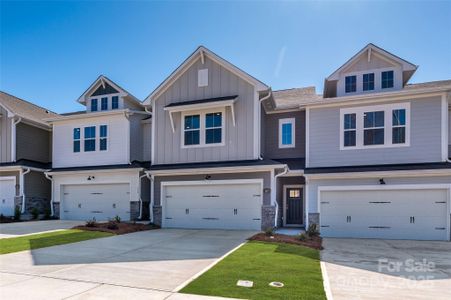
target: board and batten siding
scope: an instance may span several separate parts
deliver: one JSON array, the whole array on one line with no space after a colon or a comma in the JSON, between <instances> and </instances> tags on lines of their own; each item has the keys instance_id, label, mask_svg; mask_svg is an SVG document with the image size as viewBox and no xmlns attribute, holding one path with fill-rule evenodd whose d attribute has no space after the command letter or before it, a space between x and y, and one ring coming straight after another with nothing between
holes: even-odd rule
<instances>
[{"instance_id":1,"label":"board and batten siding","mask_svg":"<svg viewBox=\"0 0 451 300\"><path fill-rule=\"evenodd\" d=\"M130 161L143 161L144 142L142 136L143 138L143 126L140 121L146 116L140 115L133 115L129 117L130 123Z\"/></svg>"},{"instance_id":2,"label":"board and batten siding","mask_svg":"<svg viewBox=\"0 0 451 300\"><path fill-rule=\"evenodd\" d=\"M130 156L129 151L129 145L127 139L129 135L129 122L123 114L104 116L98 117L63 121L55 123L53 129L53 168L69 167L88 166L102 165L125 164L129 163ZM97 126L96 131L96 151L90 152L84 152L83 142L84 128L89 126ZM108 149L105 151L99 151L99 130L98 125L108 125ZM73 152L73 128L80 128L81 132L81 142L80 146L81 150L78 154Z\"/></svg>"},{"instance_id":3,"label":"board and batten siding","mask_svg":"<svg viewBox=\"0 0 451 300\"><path fill-rule=\"evenodd\" d=\"M0 163L9 162L11 162L12 158L11 157L12 129L11 128L12 124L11 122L11 118L8 118L8 114L6 110L2 107L0 105Z\"/></svg>"},{"instance_id":4,"label":"board and batten siding","mask_svg":"<svg viewBox=\"0 0 451 300\"><path fill-rule=\"evenodd\" d=\"M164 164L194 162L238 160L255 159L254 154L254 109L256 92L253 86L220 65L206 57L203 65L199 59L192 65L166 90L154 100L154 116L153 123L155 127L155 151L153 164ZM236 126L233 126L230 107L226 109L225 118L225 146L186 148L181 147L181 137L183 129L181 125L181 113L172 113L176 132L172 132L169 114L163 107L172 103L181 103L185 101L205 99L234 95L238 95L235 105ZM199 69L208 69L208 87L198 87L198 73Z\"/></svg>"},{"instance_id":5,"label":"board and batten siding","mask_svg":"<svg viewBox=\"0 0 451 300\"><path fill-rule=\"evenodd\" d=\"M46 163L51 161L50 150L50 140L51 132L43 129L31 126L22 122L16 125L16 160L27 159L41 162Z\"/></svg>"},{"instance_id":6,"label":"board and batten siding","mask_svg":"<svg viewBox=\"0 0 451 300\"><path fill-rule=\"evenodd\" d=\"M305 158L305 111L293 111L295 112L290 112L270 114L266 114L264 118L265 144L265 157L272 159L285 158ZM295 120L295 147L291 148L279 148L279 119L294 118Z\"/></svg>"},{"instance_id":7,"label":"board and batten siding","mask_svg":"<svg viewBox=\"0 0 451 300\"><path fill-rule=\"evenodd\" d=\"M143 138L142 136L143 144L143 161L150 161L151 159L151 154L152 132L151 128L152 124L151 122L144 122L142 125L142 130Z\"/></svg>"},{"instance_id":8,"label":"board and batten siding","mask_svg":"<svg viewBox=\"0 0 451 300\"><path fill-rule=\"evenodd\" d=\"M355 165L393 164L408 163L437 162L441 161L441 97L436 97L424 98L412 100L399 101L399 103L411 102L411 112L410 146L404 147L393 147L370 149L358 149L340 150L340 107L336 107L314 108L310 109L309 146L309 167L325 167ZM375 104L368 103L348 107L371 106ZM375 105L383 104L382 102Z\"/></svg>"}]
</instances>

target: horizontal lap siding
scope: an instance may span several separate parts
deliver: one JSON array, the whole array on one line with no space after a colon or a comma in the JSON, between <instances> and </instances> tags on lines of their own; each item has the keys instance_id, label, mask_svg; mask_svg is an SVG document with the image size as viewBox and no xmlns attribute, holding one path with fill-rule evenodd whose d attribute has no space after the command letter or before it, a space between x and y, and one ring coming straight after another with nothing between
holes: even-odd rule
<instances>
[{"instance_id":1,"label":"horizontal lap siding","mask_svg":"<svg viewBox=\"0 0 451 300\"><path fill-rule=\"evenodd\" d=\"M310 110L310 122L309 157L310 167L322 167L356 165L381 164L416 163L441 161L441 97L435 97L431 98L425 98L408 101L401 101L398 103L411 102L411 118L410 147L396 147L373 149L347 150L340 150L340 107L316 108ZM369 103L359 106L370 106L373 104Z\"/></svg>"},{"instance_id":2,"label":"horizontal lap siding","mask_svg":"<svg viewBox=\"0 0 451 300\"><path fill-rule=\"evenodd\" d=\"M198 60L160 96L155 101L154 121L155 131L155 151L154 164L162 164L209 161L254 159L253 151L254 139L253 133L254 127L254 87L248 83L206 57L204 65ZM182 132L181 113L174 113L173 118L176 132L172 132L168 111L164 111L165 106L172 103L180 103L186 101L212 98L232 95L239 95L235 104L236 127L233 126L230 108L226 108L225 119L225 146L220 146L185 149L181 149L181 136ZM209 70L208 86L199 88L197 80L198 70L206 68Z\"/></svg>"},{"instance_id":3,"label":"horizontal lap siding","mask_svg":"<svg viewBox=\"0 0 451 300\"><path fill-rule=\"evenodd\" d=\"M6 110L1 107L0 108L0 158L0 162L10 162L11 160L11 144L12 140L11 137L12 133L11 128L11 118L8 118L7 114L8 114Z\"/></svg>"},{"instance_id":4,"label":"horizontal lap siding","mask_svg":"<svg viewBox=\"0 0 451 300\"><path fill-rule=\"evenodd\" d=\"M51 199L51 182L47 179L43 173L39 172L32 171L24 176L24 192L27 197L35 197L47 199Z\"/></svg>"},{"instance_id":5,"label":"horizontal lap siding","mask_svg":"<svg viewBox=\"0 0 451 300\"><path fill-rule=\"evenodd\" d=\"M22 123L16 124L16 150L17 148L16 156L16 160L23 159L27 159L46 163L51 161L50 144L51 132L46 130L42 129Z\"/></svg>"}]
</instances>

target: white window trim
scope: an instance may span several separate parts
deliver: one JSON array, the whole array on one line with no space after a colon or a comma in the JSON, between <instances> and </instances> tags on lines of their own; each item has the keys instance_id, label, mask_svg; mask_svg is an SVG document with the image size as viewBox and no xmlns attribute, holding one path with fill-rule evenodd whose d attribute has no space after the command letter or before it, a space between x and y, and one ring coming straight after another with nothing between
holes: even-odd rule
<instances>
[{"instance_id":1,"label":"white window trim","mask_svg":"<svg viewBox=\"0 0 451 300\"><path fill-rule=\"evenodd\" d=\"M121 109L122 106L121 101L122 98L121 93L114 93L110 94L100 95L95 96L91 96L88 98L89 104L89 112L101 112L112 111ZM112 100L113 96L117 96L118 98L118 108L114 109L112 107ZM106 110L102 110L102 98L107 98L107 108ZM96 111L92 111L92 102L90 102L94 99L97 99L97 109Z\"/></svg>"},{"instance_id":2,"label":"white window trim","mask_svg":"<svg viewBox=\"0 0 451 300\"><path fill-rule=\"evenodd\" d=\"M225 146L225 135L226 125L225 120L226 118L225 109L223 106L222 108L212 109L200 111L183 111L181 114L181 124L180 128L181 136L181 149L196 148L214 147L221 146ZM207 144L205 140L206 130L206 114L211 113L216 113L218 112L222 113L221 136L221 143ZM184 145L184 135L185 131L184 126L184 120L185 116L189 116L192 115L200 115L200 143L196 145Z\"/></svg>"},{"instance_id":3,"label":"white window trim","mask_svg":"<svg viewBox=\"0 0 451 300\"><path fill-rule=\"evenodd\" d=\"M99 149L98 151L103 153L108 152L109 148L109 126L106 124L100 124L99 126L98 124L99 137L98 139ZM101 146L100 142L102 139L106 139L106 148L105 150L101 150L100 148ZM106 126L106 135L105 137L101 137L101 126Z\"/></svg>"},{"instance_id":4,"label":"white window trim","mask_svg":"<svg viewBox=\"0 0 451 300\"><path fill-rule=\"evenodd\" d=\"M81 155L84 153L106 153L110 151L110 132L109 134L110 127L108 124L102 123L100 124L94 124L90 125L78 126L72 128L72 154L77 155ZM94 151L85 151L84 145L85 143L85 134L84 129L87 127L96 127L96 134L95 138L90 138L87 140L95 140L96 143ZM107 126L107 137L106 135L107 143L107 149L105 150L100 150L100 142L101 138L100 135L100 126L104 126L103 125ZM80 139L78 139L79 142L80 140L80 151L78 152L74 152L73 149L73 145L74 141L78 141L73 138L73 130L77 128L81 129L80 130Z\"/></svg>"},{"instance_id":5,"label":"white window trim","mask_svg":"<svg viewBox=\"0 0 451 300\"><path fill-rule=\"evenodd\" d=\"M343 95L346 96L350 96L359 94L368 94L370 93L392 91L396 90L397 88L396 82L399 71L397 67L393 66L394 67L386 67L382 68L372 69L357 71L353 71L341 74L342 77L340 81L342 81ZM382 88L382 83L381 79L382 73L386 71L394 71L394 86L391 88ZM374 90L369 90L363 91L363 74L369 74L374 73ZM346 93L346 76L356 76L356 92L350 92Z\"/></svg>"},{"instance_id":6,"label":"white window trim","mask_svg":"<svg viewBox=\"0 0 451 300\"><path fill-rule=\"evenodd\" d=\"M74 127L72 130L72 153L76 154L81 153L83 149L82 148L82 127ZM79 143L79 150L78 152L74 151L74 146L76 141L80 142ZM79 138L77 139L76 140L74 136L75 130L76 129L80 130L79 131Z\"/></svg>"},{"instance_id":7,"label":"white window trim","mask_svg":"<svg viewBox=\"0 0 451 300\"><path fill-rule=\"evenodd\" d=\"M410 147L410 131L411 127L410 108L410 102L404 102L402 103L396 103L390 104L359 107L340 109L340 128L339 132L340 136L339 140L340 142L340 150L374 149L379 148L387 148ZM384 111L384 144L380 145L364 145L364 112L374 112L376 111ZM392 130L393 126L392 119L392 111L396 109L405 109L406 113L406 124L405 126L406 130L405 143L401 144L392 144ZM344 146L344 114L356 113L356 146Z\"/></svg>"},{"instance_id":8,"label":"white window trim","mask_svg":"<svg viewBox=\"0 0 451 300\"><path fill-rule=\"evenodd\" d=\"M283 119L279 119L279 148L294 148L295 146L295 118L285 118ZM285 124L291 124L292 126L291 125L292 130L291 131L292 139L292 143L290 144L285 144L287 145L282 144L282 126Z\"/></svg>"},{"instance_id":9,"label":"white window trim","mask_svg":"<svg viewBox=\"0 0 451 300\"><path fill-rule=\"evenodd\" d=\"M91 125L87 126L84 126L83 129L83 152L87 153L92 152L96 152L97 150L97 146L98 142L97 138L98 134L97 135L98 131L97 125ZM95 129L95 134L94 138L86 138L85 135L85 129L90 127L94 127ZM95 142L95 146L93 151L86 151L85 144L85 142L88 140L94 140Z\"/></svg>"}]
</instances>

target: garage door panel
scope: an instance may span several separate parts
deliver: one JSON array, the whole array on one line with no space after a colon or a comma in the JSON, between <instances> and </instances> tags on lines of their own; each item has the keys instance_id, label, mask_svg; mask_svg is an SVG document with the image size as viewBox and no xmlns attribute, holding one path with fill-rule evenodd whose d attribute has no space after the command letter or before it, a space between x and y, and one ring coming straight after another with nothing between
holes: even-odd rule
<instances>
[{"instance_id":1,"label":"garage door panel","mask_svg":"<svg viewBox=\"0 0 451 300\"><path fill-rule=\"evenodd\" d=\"M15 188L15 180L13 179L3 179L5 180L0 180L0 213L5 216L10 216L14 215L15 205L15 204L14 200L16 191Z\"/></svg>"},{"instance_id":2,"label":"garage door panel","mask_svg":"<svg viewBox=\"0 0 451 300\"><path fill-rule=\"evenodd\" d=\"M449 192L445 189L401 189L397 190L384 190L380 191L368 190L346 191L322 191L320 204L321 234L326 237L354 237L408 239L447 240L448 212L447 200Z\"/></svg>"}]
</instances>

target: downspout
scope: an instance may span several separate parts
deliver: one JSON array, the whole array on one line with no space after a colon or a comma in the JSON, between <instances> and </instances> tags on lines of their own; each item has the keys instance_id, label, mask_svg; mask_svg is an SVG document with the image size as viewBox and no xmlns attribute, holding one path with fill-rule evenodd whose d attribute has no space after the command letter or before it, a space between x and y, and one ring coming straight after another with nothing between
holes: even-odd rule
<instances>
[{"instance_id":1,"label":"downspout","mask_svg":"<svg viewBox=\"0 0 451 300\"><path fill-rule=\"evenodd\" d=\"M276 175L275 176L275 182L277 188L277 178L284 175L288 173L289 170L288 165L285 165L284 167L284 171ZM275 212L275 227L277 227L277 223L279 211L278 212L279 208L277 200L275 200L276 211Z\"/></svg>"},{"instance_id":2,"label":"downspout","mask_svg":"<svg viewBox=\"0 0 451 300\"><path fill-rule=\"evenodd\" d=\"M148 107L145 106L144 108L145 112L146 112L151 115L152 115L152 111L150 111L149 112Z\"/></svg>"},{"instance_id":3,"label":"downspout","mask_svg":"<svg viewBox=\"0 0 451 300\"><path fill-rule=\"evenodd\" d=\"M139 192L139 200L140 204L139 213L139 219L142 220L143 205L142 196L141 198L142 192L142 188L141 183L143 178L148 176L147 175L146 173L143 175L139 176L139 188L138 186Z\"/></svg>"},{"instance_id":4,"label":"downspout","mask_svg":"<svg viewBox=\"0 0 451 300\"><path fill-rule=\"evenodd\" d=\"M24 192L24 176L29 173L30 173L31 169L30 168L26 168L28 169L24 172L21 168L20 171L20 194L22 197L22 205L21 212L22 214L25 213L25 198L26 196Z\"/></svg>"},{"instance_id":5,"label":"downspout","mask_svg":"<svg viewBox=\"0 0 451 300\"><path fill-rule=\"evenodd\" d=\"M259 104L260 104L264 101L270 98L272 94L271 87L269 87L268 90L268 95L264 97L259 100ZM260 153L259 158L259 160L263 160L263 157ZM261 129L260 132L260 137L259 142L261 145ZM260 112L259 119L260 124L261 122L261 114Z\"/></svg>"},{"instance_id":6,"label":"downspout","mask_svg":"<svg viewBox=\"0 0 451 300\"><path fill-rule=\"evenodd\" d=\"M11 151L11 159L14 163L16 160L16 148L17 150L16 143L17 140L16 135L16 125L21 122L22 118L20 116L15 122L13 117L12 122L12 129L11 127L12 132Z\"/></svg>"},{"instance_id":7,"label":"downspout","mask_svg":"<svg viewBox=\"0 0 451 300\"><path fill-rule=\"evenodd\" d=\"M151 186L150 197L149 212L150 216L150 220L153 224L154 220L153 210L154 198L154 176L150 174L150 173L146 171L146 175L147 177L150 181Z\"/></svg>"},{"instance_id":8,"label":"downspout","mask_svg":"<svg viewBox=\"0 0 451 300\"><path fill-rule=\"evenodd\" d=\"M130 114L127 110L126 112L125 110L124 115L128 122L127 123L128 128L127 137L127 156L128 164L131 165L130 152L131 145L130 140L130 117L129 119Z\"/></svg>"},{"instance_id":9,"label":"downspout","mask_svg":"<svg viewBox=\"0 0 451 300\"><path fill-rule=\"evenodd\" d=\"M54 214L54 210L53 205L54 199L53 194L54 196L54 181L52 177L46 172L44 172L45 177L49 180L51 181L51 198L50 203L51 215L53 218Z\"/></svg>"}]
</instances>

